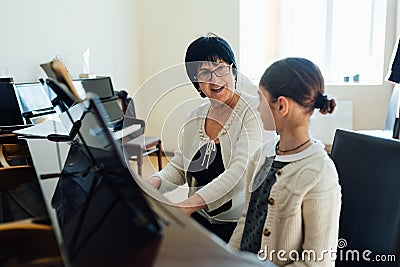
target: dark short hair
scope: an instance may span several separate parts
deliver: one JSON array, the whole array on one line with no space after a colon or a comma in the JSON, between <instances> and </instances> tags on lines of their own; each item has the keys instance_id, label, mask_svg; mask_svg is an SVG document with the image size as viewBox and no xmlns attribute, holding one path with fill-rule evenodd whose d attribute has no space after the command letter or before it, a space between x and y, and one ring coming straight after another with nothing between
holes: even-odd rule
<instances>
[{"instance_id":1,"label":"dark short hair","mask_svg":"<svg viewBox=\"0 0 400 267\"><path fill-rule=\"evenodd\" d=\"M318 108L322 114L332 113L336 105L335 100L333 99L328 99L326 95L324 95L324 79L319 67L309 60L304 58L296 57L290 57L275 62L267 68L260 81L260 85L266 90L268 91L273 101L277 100L279 96L284 96L292 99L302 106L306 108L308 113L312 113L315 108Z\"/></svg>"},{"instance_id":2,"label":"dark short hair","mask_svg":"<svg viewBox=\"0 0 400 267\"><path fill-rule=\"evenodd\" d=\"M232 68L236 80L237 76L237 67L235 57L232 49L226 40L214 34L210 33L205 36L200 37L194 41L188 46L185 57L185 65L187 74L189 78L192 82L194 86L199 92L202 97L206 97L199 88L199 84L196 80L195 77L200 66L201 62L207 61L214 62L218 59L222 60L228 64L232 64Z\"/></svg>"}]
</instances>

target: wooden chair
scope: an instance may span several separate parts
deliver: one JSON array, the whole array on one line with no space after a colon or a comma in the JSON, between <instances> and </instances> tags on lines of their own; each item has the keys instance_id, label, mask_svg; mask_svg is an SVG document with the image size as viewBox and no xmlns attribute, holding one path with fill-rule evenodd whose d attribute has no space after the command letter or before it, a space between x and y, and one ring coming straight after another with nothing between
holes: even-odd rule
<instances>
[{"instance_id":1,"label":"wooden chair","mask_svg":"<svg viewBox=\"0 0 400 267\"><path fill-rule=\"evenodd\" d=\"M59 267L64 266L58 247L53 228L47 219L26 219L22 220L0 224L0 245L1 249L0 266L31 267Z\"/></svg>"},{"instance_id":2,"label":"wooden chair","mask_svg":"<svg viewBox=\"0 0 400 267\"><path fill-rule=\"evenodd\" d=\"M14 189L23 184L27 183L34 182L36 178L36 175L35 170L33 166L24 165L22 166L18 166L0 167L0 190L9 190Z\"/></svg>"},{"instance_id":3,"label":"wooden chair","mask_svg":"<svg viewBox=\"0 0 400 267\"><path fill-rule=\"evenodd\" d=\"M29 164L25 149L26 144L14 136L8 135L1 135L0 144L0 186L0 266L31 267L50 267L48 266L59 267L64 266L62 260L55 237L52 225L48 219L48 215L43 198L37 183L36 172L33 165ZM24 165L14 165L16 164L26 164Z\"/></svg>"},{"instance_id":4,"label":"wooden chair","mask_svg":"<svg viewBox=\"0 0 400 267\"><path fill-rule=\"evenodd\" d=\"M133 139L122 143L125 157L129 160L137 161L138 173L141 177L142 175L143 157L148 155L155 154L157 155L158 165L158 169L161 170L162 168L162 153L161 138L153 136L148 136L144 134ZM123 112L127 117L135 119L136 117L136 113L134 103L132 99L128 96L127 92L122 90L123 91L116 91L116 95L118 96L120 103L121 108Z\"/></svg>"},{"instance_id":5,"label":"wooden chair","mask_svg":"<svg viewBox=\"0 0 400 267\"><path fill-rule=\"evenodd\" d=\"M25 145L13 144L4 144L0 143L0 190L10 190L14 189L23 184L28 183L34 182L36 179L36 174L35 170L33 166L27 162L27 153L29 153L25 151ZM14 165L9 163L14 161L12 160L23 161L24 165Z\"/></svg>"},{"instance_id":6,"label":"wooden chair","mask_svg":"<svg viewBox=\"0 0 400 267\"><path fill-rule=\"evenodd\" d=\"M48 216L47 210L44 201L37 179L35 168L30 162L30 158L29 153L26 149L26 144L14 144L0 144L0 160L1 164L0 171L0 222L8 222L27 218ZM4 141L2 137L0 141Z\"/></svg>"},{"instance_id":7,"label":"wooden chair","mask_svg":"<svg viewBox=\"0 0 400 267\"><path fill-rule=\"evenodd\" d=\"M138 173L140 176L142 175L143 157L152 153L156 153L158 160L158 167L160 171L162 168L162 153L161 140L157 137L143 135L128 142L123 144L124 150L125 155L128 155L130 160L137 161L138 169Z\"/></svg>"}]
</instances>

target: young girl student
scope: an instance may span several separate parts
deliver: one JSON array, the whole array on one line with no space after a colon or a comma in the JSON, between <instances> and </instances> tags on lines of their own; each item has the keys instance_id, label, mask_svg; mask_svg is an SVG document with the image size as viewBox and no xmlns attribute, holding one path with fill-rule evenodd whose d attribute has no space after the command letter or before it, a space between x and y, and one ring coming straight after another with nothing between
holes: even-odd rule
<instances>
[{"instance_id":1,"label":"young girl student","mask_svg":"<svg viewBox=\"0 0 400 267\"><path fill-rule=\"evenodd\" d=\"M334 164L324 149L324 145L319 141L311 137L309 131L310 117L316 108L323 114L332 113L336 104L324 94L324 79L318 67L309 60L302 58L287 58L273 63L264 73L259 84L259 92L260 102L258 107L265 129L269 131L272 115L279 138L273 145L275 149L275 156L269 157L264 153L265 164L250 163L246 201L247 206L230 240L230 246L236 249L256 253L260 259L271 261L280 266L334 266L338 237L339 219L341 204L341 189L338 182L338 177ZM263 150L259 154L268 152L266 143ZM251 178L252 172L257 174ZM252 166L257 169L253 172Z\"/></svg>"}]
</instances>

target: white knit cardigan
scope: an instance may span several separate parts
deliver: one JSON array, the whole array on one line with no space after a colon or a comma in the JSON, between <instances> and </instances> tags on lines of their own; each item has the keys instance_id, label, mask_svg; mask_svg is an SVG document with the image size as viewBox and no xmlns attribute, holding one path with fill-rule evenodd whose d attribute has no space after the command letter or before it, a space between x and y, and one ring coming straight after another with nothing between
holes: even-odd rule
<instances>
[{"instance_id":1,"label":"white knit cardigan","mask_svg":"<svg viewBox=\"0 0 400 267\"><path fill-rule=\"evenodd\" d=\"M203 212L200 213L210 221L216 223L237 221L242 213L245 205L245 174L251 157L268 136L262 125L261 120L257 111L258 101L257 97L241 92L239 100L224 127L219 133L217 137L220 142L223 163L225 171L208 184L196 191L205 201L207 206L206 211L212 211L232 199L232 206L229 210L212 217ZM162 182L160 188L161 193L168 192L188 182L186 172L193 157L200 147L207 143L207 140L202 140L200 132L205 132L204 127L206 117L210 106L210 101L194 109L188 116L187 121L181 132L179 148L175 152L174 156L166 167L154 175L161 177Z\"/></svg>"},{"instance_id":2,"label":"white knit cardigan","mask_svg":"<svg viewBox=\"0 0 400 267\"><path fill-rule=\"evenodd\" d=\"M337 248L340 209L341 205L341 191L335 166L323 148L322 143L318 151L309 156L289 164L276 172L276 181L271 190L268 208L268 212L264 227L259 254L260 259L268 259L280 266L334 266L334 252ZM246 192L246 209L241 217L229 243L230 247L239 250L246 218L247 207L250 199L250 187ZM249 169L248 186L252 184L253 169L257 168L259 159L265 160L265 155L261 157L257 156L253 159ZM317 256L308 258L308 250L312 251ZM300 256L299 261L293 261L289 258L295 258L297 252ZM305 257L301 257L303 252Z\"/></svg>"}]
</instances>

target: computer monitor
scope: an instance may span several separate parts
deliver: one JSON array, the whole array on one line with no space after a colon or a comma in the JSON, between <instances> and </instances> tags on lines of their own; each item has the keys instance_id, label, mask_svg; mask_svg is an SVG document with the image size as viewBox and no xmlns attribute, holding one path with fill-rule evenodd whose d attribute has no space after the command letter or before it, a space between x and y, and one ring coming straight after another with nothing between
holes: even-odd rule
<instances>
[{"instance_id":1,"label":"computer monitor","mask_svg":"<svg viewBox=\"0 0 400 267\"><path fill-rule=\"evenodd\" d=\"M14 88L14 84L11 82L0 82L0 126L7 126L20 125L24 124L24 120L23 120Z\"/></svg>"},{"instance_id":2,"label":"computer monitor","mask_svg":"<svg viewBox=\"0 0 400 267\"><path fill-rule=\"evenodd\" d=\"M116 124L120 124L121 129L122 128L122 121L124 118L124 114L121 109L121 108L118 103L118 98L116 97L112 97L114 98L107 99L102 101L105 110L107 114L107 121L109 121L108 126L109 129L114 131L119 130L120 130Z\"/></svg>"},{"instance_id":3,"label":"computer monitor","mask_svg":"<svg viewBox=\"0 0 400 267\"><path fill-rule=\"evenodd\" d=\"M55 99L55 94L52 90L50 93L50 88L44 88L40 82L33 82L29 83L15 83L15 91L18 98L21 111L22 115L25 119L27 123L31 123L31 119L51 114L56 113L56 111L53 107L50 97L54 96Z\"/></svg>"},{"instance_id":4,"label":"computer monitor","mask_svg":"<svg viewBox=\"0 0 400 267\"><path fill-rule=\"evenodd\" d=\"M91 93L95 95L100 98L106 111L109 123L108 128L111 130L120 130L122 127L122 121L124 115L118 103L118 97L114 95L114 89L112 84L111 77L103 76L104 77L89 78L73 80L75 88L81 88L86 94Z\"/></svg>"},{"instance_id":5,"label":"computer monitor","mask_svg":"<svg viewBox=\"0 0 400 267\"><path fill-rule=\"evenodd\" d=\"M111 79L110 77L95 77L97 78L93 78L74 80L75 81L80 81L82 85L82 86L86 92L90 92L96 94L101 100L110 98L114 96L114 91Z\"/></svg>"}]
</instances>

